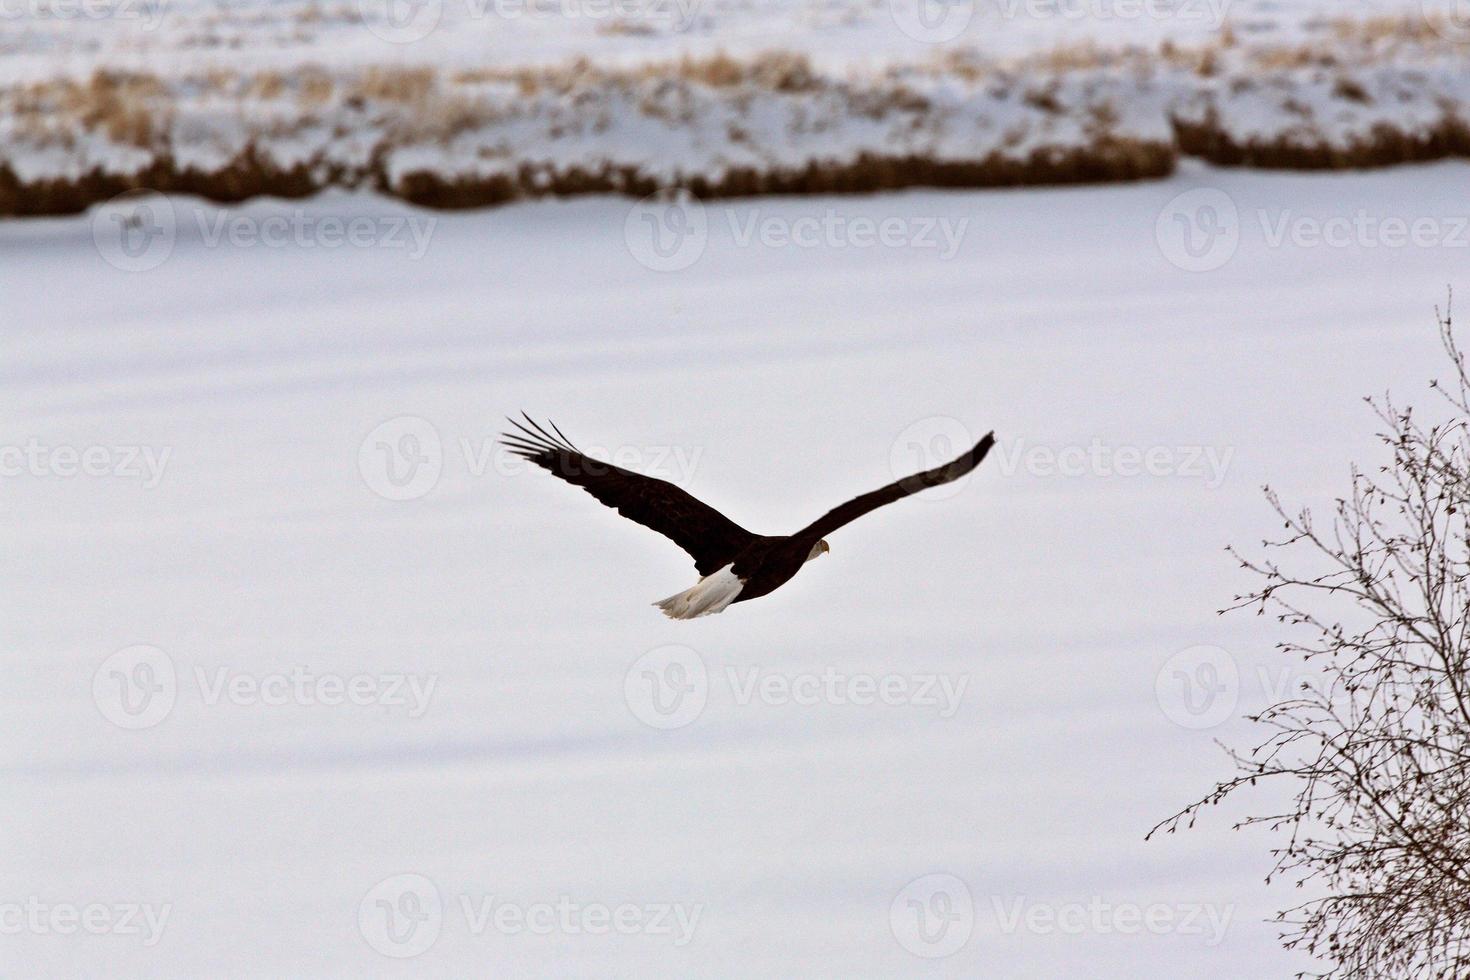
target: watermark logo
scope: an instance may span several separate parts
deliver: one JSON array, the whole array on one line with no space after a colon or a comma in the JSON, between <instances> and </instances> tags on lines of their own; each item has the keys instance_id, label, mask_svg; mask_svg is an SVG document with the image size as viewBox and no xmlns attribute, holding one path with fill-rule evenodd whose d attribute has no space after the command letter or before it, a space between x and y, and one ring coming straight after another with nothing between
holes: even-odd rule
<instances>
[{"instance_id":1,"label":"watermark logo","mask_svg":"<svg viewBox=\"0 0 1470 980\"><path fill-rule=\"evenodd\" d=\"M1451 0L1447 3L1436 0L1420 0L1419 5L1421 17L1440 36L1454 43L1463 44L1470 43L1470 0Z\"/></svg>"},{"instance_id":2,"label":"watermark logo","mask_svg":"<svg viewBox=\"0 0 1470 980\"><path fill-rule=\"evenodd\" d=\"M30 896L23 901L0 901L0 935L17 935L26 933L39 936L84 934L98 936L142 937L142 946L152 948L160 941L173 908L172 904L90 902L83 904L68 902L51 903L43 902L36 896Z\"/></svg>"},{"instance_id":3,"label":"watermark logo","mask_svg":"<svg viewBox=\"0 0 1470 980\"><path fill-rule=\"evenodd\" d=\"M708 243L708 217L703 204L689 196L656 194L640 200L629 210L624 223L625 244L634 259L648 269L659 272L672 272L687 269L700 259Z\"/></svg>"},{"instance_id":4,"label":"watermark logo","mask_svg":"<svg viewBox=\"0 0 1470 980\"><path fill-rule=\"evenodd\" d=\"M677 948L691 943L705 906L680 902L618 903L579 900L565 893L550 900L525 902L510 900L498 895L461 893L446 903L434 882L421 874L395 874L377 883L364 896L358 906L358 930L370 947L383 955L404 960L424 954L436 943L448 921L474 938L492 935L501 937L562 935L579 936L639 935L669 938ZM456 911L463 922L451 916Z\"/></svg>"},{"instance_id":5,"label":"watermark logo","mask_svg":"<svg viewBox=\"0 0 1470 980\"><path fill-rule=\"evenodd\" d=\"M698 719L717 690L736 708L759 706L771 708L798 707L920 709L932 711L941 719L953 718L962 705L971 678L966 674L853 672L829 665L819 671L792 671L753 665L742 668L730 665L712 678L698 652L683 645L668 645L648 652L633 664L624 677L624 697L635 718L662 731L686 726ZM722 678L723 689L712 682Z\"/></svg>"},{"instance_id":6,"label":"watermark logo","mask_svg":"<svg viewBox=\"0 0 1470 980\"><path fill-rule=\"evenodd\" d=\"M630 29L636 32L667 30L683 32L695 23L699 0L461 0L456 0L454 18L475 21L492 19L506 21L561 19L606 25L608 30ZM374 35L390 43L408 44L423 40L435 31L447 12L444 0L357 0L358 19Z\"/></svg>"},{"instance_id":7,"label":"watermark logo","mask_svg":"<svg viewBox=\"0 0 1470 980\"><path fill-rule=\"evenodd\" d=\"M417 213L345 216L300 209L262 214L233 212L225 209L196 208L192 212L202 246L212 249L225 245L238 249L338 250L343 248L378 249L401 252L410 260L419 260L427 253L438 219Z\"/></svg>"},{"instance_id":8,"label":"watermark logo","mask_svg":"<svg viewBox=\"0 0 1470 980\"><path fill-rule=\"evenodd\" d=\"M1191 272L1205 272L1220 269L1233 257L1240 243L1241 231L1239 212L1232 198L1223 191L1213 188L1198 188L1177 195L1166 204L1157 217L1155 228L1156 241L1161 253L1170 263L1183 270Z\"/></svg>"},{"instance_id":9,"label":"watermark logo","mask_svg":"<svg viewBox=\"0 0 1470 980\"><path fill-rule=\"evenodd\" d=\"M708 672L701 656L688 646L666 645L648 651L631 665L624 677L624 696L629 709L638 720L656 729L667 730L684 727L696 720L706 707L709 690Z\"/></svg>"},{"instance_id":10,"label":"watermark logo","mask_svg":"<svg viewBox=\"0 0 1470 980\"><path fill-rule=\"evenodd\" d=\"M938 44L953 41L963 34L973 18L976 8L975 0L889 0L888 4L890 17L901 32L908 37L921 43Z\"/></svg>"},{"instance_id":11,"label":"watermark logo","mask_svg":"<svg viewBox=\"0 0 1470 980\"><path fill-rule=\"evenodd\" d=\"M121 271L133 273L150 271L162 265L172 253L177 239L177 214L171 201L163 195L150 191L128 191L93 209L90 221L94 244L104 261Z\"/></svg>"},{"instance_id":12,"label":"watermark logo","mask_svg":"<svg viewBox=\"0 0 1470 980\"><path fill-rule=\"evenodd\" d=\"M390 712L401 708L409 719L421 718L430 707L439 675L395 672L377 674L359 673L348 676L330 672L318 673L298 664L290 670L259 675L219 667L211 672L196 665L193 675L204 704L211 707L224 703L242 707L295 705L303 707L378 707Z\"/></svg>"},{"instance_id":13,"label":"watermark logo","mask_svg":"<svg viewBox=\"0 0 1470 980\"><path fill-rule=\"evenodd\" d=\"M451 432L442 435L436 426L424 418L403 414L379 424L358 443L357 462L360 477L369 489L389 500L402 501L424 498L434 490L447 466L476 480L492 476L513 477L546 472L541 466L521 456L497 434L462 435ZM602 477L619 468L684 486L691 481L703 457L703 447L668 444L607 444L579 442L580 457L560 456L555 461L556 472L569 477ZM5 476L6 448L0 445L0 477Z\"/></svg>"},{"instance_id":14,"label":"watermark logo","mask_svg":"<svg viewBox=\"0 0 1470 980\"><path fill-rule=\"evenodd\" d=\"M513 936L526 934L542 936L552 934L602 936L613 934L671 937L673 947L684 947L691 942L704 908L703 904L667 903L623 903L612 905L598 901L584 902L567 895L557 896L555 900L524 903L505 900L495 895L465 896L459 896L459 903L469 932L476 937L492 931L498 935Z\"/></svg>"},{"instance_id":15,"label":"watermark logo","mask_svg":"<svg viewBox=\"0 0 1470 980\"><path fill-rule=\"evenodd\" d=\"M944 873L932 873L913 880L896 895L890 906L890 925L894 936L902 947L915 956L930 959L949 957L962 949L970 939L975 923L974 903L970 890L966 883L955 875Z\"/></svg>"},{"instance_id":16,"label":"watermark logo","mask_svg":"<svg viewBox=\"0 0 1470 980\"><path fill-rule=\"evenodd\" d=\"M287 670L255 675L222 667L209 670L197 665L182 678L191 678L201 703L209 709L225 704L241 707L276 707L288 705L333 708L350 707L378 709L386 713L400 712L409 719L420 719L430 707L439 675L398 672L344 674L314 671L300 664ZM108 657L93 675L92 689L94 701L105 718L122 728L135 730L156 726L169 715L181 695L191 689L182 680L173 659L158 647L137 644L119 651Z\"/></svg>"},{"instance_id":17,"label":"watermark logo","mask_svg":"<svg viewBox=\"0 0 1470 980\"><path fill-rule=\"evenodd\" d=\"M755 245L770 249L901 249L935 252L942 261L952 259L959 251L969 224L969 217L954 218L947 216L878 217L846 214L836 208L827 208L819 215L763 214L757 206L738 209L723 209L736 248L746 248Z\"/></svg>"},{"instance_id":18,"label":"watermark logo","mask_svg":"<svg viewBox=\"0 0 1470 980\"><path fill-rule=\"evenodd\" d=\"M0 0L0 21L94 21L142 21L142 31L149 32L156 30L160 25L166 12L167 0Z\"/></svg>"},{"instance_id":19,"label":"watermark logo","mask_svg":"<svg viewBox=\"0 0 1470 980\"><path fill-rule=\"evenodd\" d=\"M408 44L418 42L429 36L437 27L443 15L443 0L357 0L357 9L360 21L372 34L384 41L394 44Z\"/></svg>"},{"instance_id":20,"label":"watermark logo","mask_svg":"<svg viewBox=\"0 0 1470 980\"><path fill-rule=\"evenodd\" d=\"M23 445L0 445L0 479L12 479L27 476L38 478L113 478L139 481L145 490L159 486L172 453L171 446L158 447L147 445L46 445L33 436Z\"/></svg>"},{"instance_id":21,"label":"watermark logo","mask_svg":"<svg viewBox=\"0 0 1470 980\"><path fill-rule=\"evenodd\" d=\"M417 499L427 494L437 485L443 466L442 444L437 429L424 418L404 415L385 421L371 431L360 444L358 455L359 473L369 489L388 500L401 501Z\"/></svg>"},{"instance_id":22,"label":"watermark logo","mask_svg":"<svg viewBox=\"0 0 1470 980\"><path fill-rule=\"evenodd\" d=\"M443 923L443 909L439 889L429 878L418 874L397 874L381 880L365 894L359 905L358 914L359 932L370 947L383 955L395 958L413 958L429 950L439 938Z\"/></svg>"},{"instance_id":23,"label":"watermark logo","mask_svg":"<svg viewBox=\"0 0 1470 980\"><path fill-rule=\"evenodd\" d=\"M1266 246L1270 248L1289 246L1300 249L1324 247L1336 249L1470 248L1470 215L1421 215L1410 217L1374 214L1360 207L1350 214L1337 214L1324 217L1305 215L1286 209L1273 213L1265 209L1258 209L1257 216Z\"/></svg>"},{"instance_id":24,"label":"watermark logo","mask_svg":"<svg viewBox=\"0 0 1470 980\"><path fill-rule=\"evenodd\" d=\"M92 690L94 702L103 716L118 727L131 730L150 728L162 722L171 712L176 701L178 689L176 671L172 660L162 649L149 645L134 645L117 651L103 661L93 675Z\"/></svg>"},{"instance_id":25,"label":"watermark logo","mask_svg":"<svg viewBox=\"0 0 1470 980\"><path fill-rule=\"evenodd\" d=\"M1470 214L1379 214L1364 208L1342 213L1306 214L1290 209L1255 209L1245 220L1229 197L1219 190L1204 188L1176 196L1160 213L1155 228L1160 251L1173 265L1191 272L1205 272L1222 268L1235 256L1247 223L1259 231L1261 244L1266 248L1361 250L1414 248L1431 249L1470 249Z\"/></svg>"},{"instance_id":26,"label":"watermark logo","mask_svg":"<svg viewBox=\"0 0 1470 980\"><path fill-rule=\"evenodd\" d=\"M1036 478L1129 478L1146 477L1197 480L1212 491L1224 482L1235 453L1234 448L1202 445L1114 445L1094 436L1088 443L1056 446L1029 443L1023 438L999 441L994 450L997 468L1007 478L1022 472Z\"/></svg>"},{"instance_id":27,"label":"watermark logo","mask_svg":"<svg viewBox=\"0 0 1470 980\"><path fill-rule=\"evenodd\" d=\"M157 268L170 258L186 226L203 248L303 250L381 249L399 252L412 261L426 255L438 219L413 212L378 215L337 215L306 207L253 213L171 200L153 191L131 191L118 196L97 208L90 217L94 243L105 262L125 272L146 272Z\"/></svg>"},{"instance_id":28,"label":"watermark logo","mask_svg":"<svg viewBox=\"0 0 1470 980\"><path fill-rule=\"evenodd\" d=\"M1008 935L1023 931L1036 935L1172 935L1201 937L1205 946L1213 948L1223 941L1234 913L1234 906L1202 903L1154 903L1112 902L1100 896L1092 896L1085 902L1031 902L1023 896L1007 898L990 896L991 913L1000 932Z\"/></svg>"},{"instance_id":29,"label":"watermark logo","mask_svg":"<svg viewBox=\"0 0 1470 980\"><path fill-rule=\"evenodd\" d=\"M1104 22L1149 20L1200 23L1219 28L1224 22L1231 0L999 0L998 7L1002 17L1008 20L1023 18L1034 21L1054 20Z\"/></svg>"},{"instance_id":30,"label":"watermark logo","mask_svg":"<svg viewBox=\"0 0 1470 980\"><path fill-rule=\"evenodd\" d=\"M729 665L725 670L725 677L736 705L742 707L755 703L775 707L790 705L805 707L821 705L836 707L853 706L914 707L935 709L942 720L952 718L960 708L970 679L969 674L903 673L850 673L829 665L820 672L789 673L752 666L742 671Z\"/></svg>"},{"instance_id":31,"label":"watermark logo","mask_svg":"<svg viewBox=\"0 0 1470 980\"><path fill-rule=\"evenodd\" d=\"M1339 706L1350 705L1354 692L1332 682L1331 676L1299 664L1272 662L1258 663L1245 670L1233 655L1217 646L1202 645L1188 648L1174 655L1161 667L1156 679L1156 693L1159 705L1169 719L1182 727L1193 729L1213 728L1236 716L1238 710L1253 711L1288 700L1305 699L1317 704Z\"/></svg>"},{"instance_id":32,"label":"watermark logo","mask_svg":"<svg viewBox=\"0 0 1470 980\"><path fill-rule=\"evenodd\" d=\"M951 462L972 448L975 442L966 426L954 418L943 416L931 416L913 423L898 434L891 445L889 458L890 470L895 479L901 479ZM962 492L973 475L973 471L952 482L925 489L918 499L936 501L950 498Z\"/></svg>"},{"instance_id":33,"label":"watermark logo","mask_svg":"<svg viewBox=\"0 0 1470 980\"><path fill-rule=\"evenodd\" d=\"M723 216L732 246L738 249L908 250L933 254L943 261L953 259L961 249L969 224L969 218L944 215L888 216L849 213L833 206L814 213L792 213L787 207L772 212L750 204L712 209L683 194L650 196L637 203L625 217L624 236L630 254L641 264L656 271L671 272L689 268L703 255L709 242L712 216Z\"/></svg>"},{"instance_id":34,"label":"watermark logo","mask_svg":"<svg viewBox=\"0 0 1470 980\"><path fill-rule=\"evenodd\" d=\"M616 467L681 485L687 484L693 477L704 452L702 445L690 449L680 445L659 444L603 446L599 444L578 442L578 448L582 455L582 460L564 459L557 462L557 472L567 475L604 476ZM493 438L482 439L478 446L462 436L457 444L472 476L484 476L493 461L495 471L502 476L519 476L529 472L544 472L542 468L520 456Z\"/></svg>"},{"instance_id":35,"label":"watermark logo","mask_svg":"<svg viewBox=\"0 0 1470 980\"><path fill-rule=\"evenodd\" d=\"M1208 645L1197 645L1174 653L1157 672L1155 693L1158 705L1169 720L1182 727L1193 729L1204 729L1218 726L1234 714L1240 693L1240 680L1238 664L1232 655L1220 647Z\"/></svg>"}]
</instances>

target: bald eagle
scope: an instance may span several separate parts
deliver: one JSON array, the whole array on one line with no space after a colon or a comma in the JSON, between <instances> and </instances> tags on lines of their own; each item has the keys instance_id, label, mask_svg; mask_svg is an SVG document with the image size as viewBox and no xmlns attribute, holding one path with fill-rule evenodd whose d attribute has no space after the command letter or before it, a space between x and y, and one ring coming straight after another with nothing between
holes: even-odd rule
<instances>
[{"instance_id":1,"label":"bald eagle","mask_svg":"<svg viewBox=\"0 0 1470 980\"><path fill-rule=\"evenodd\" d=\"M842 504L790 536L753 534L670 482L642 475L586 456L550 421L551 434L522 412L529 429L514 419L506 419L518 431L502 434L501 442L514 454L581 488L625 517L665 535L692 556L701 579L694 587L655 603L671 619L690 619L723 611L730 604L764 596L790 580L806 562L830 551L825 536L865 514L921 490L951 482L974 470L995 443L993 432L986 435L970 450L953 461L907 477Z\"/></svg>"}]
</instances>

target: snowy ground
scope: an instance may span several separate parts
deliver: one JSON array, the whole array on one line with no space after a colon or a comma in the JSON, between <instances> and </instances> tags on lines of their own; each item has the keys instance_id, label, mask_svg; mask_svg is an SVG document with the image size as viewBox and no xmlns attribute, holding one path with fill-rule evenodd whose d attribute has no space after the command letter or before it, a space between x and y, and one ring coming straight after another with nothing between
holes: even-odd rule
<instances>
[{"instance_id":1,"label":"snowy ground","mask_svg":"<svg viewBox=\"0 0 1470 980\"><path fill-rule=\"evenodd\" d=\"M40 0L13 0L18 16L0 3L0 216L73 214L136 186L234 201L259 195L302 196L328 188L375 191L433 207L483 206L539 196L691 190L701 196L886 189L909 185L984 187L1137 179L1165 175L1181 155L1221 164L1320 169L1384 165L1470 155L1470 20L1449 0L1376 3L1256 0L728 0L397 0L170 3L152 0Z\"/></svg>"},{"instance_id":2,"label":"snowy ground","mask_svg":"<svg viewBox=\"0 0 1470 980\"><path fill-rule=\"evenodd\" d=\"M140 214L0 224L0 498L5 575L0 973L7 975L294 976L1286 976L1304 962L1279 951L1267 916L1296 893L1262 884L1268 838L1230 833L1225 812L1188 834L1144 844L1143 833L1225 771L1212 737L1241 731L1234 718L1289 683L1260 620L1212 614L1244 582L1220 550L1270 530L1258 485L1317 502L1342 490L1350 460L1375 458L1363 393L1418 393L1435 368L1433 307L1467 268L1463 163L1358 175L1298 176L1189 169L1166 182L1084 189L758 200L655 214L608 197L443 215L349 195L220 211L181 199ZM648 604L694 581L683 553L569 487L486 454L505 414L524 408L630 464L674 479L755 530L784 531L993 426L1001 447L958 491L898 504L834 534L831 552L776 594L695 623L668 623ZM880 688L899 704L852 704Z\"/></svg>"},{"instance_id":3,"label":"snowy ground","mask_svg":"<svg viewBox=\"0 0 1470 980\"><path fill-rule=\"evenodd\" d=\"M88 75L96 67L148 72L298 68L306 63L345 67L407 63L459 68L551 63L582 55L603 64L668 58L678 54L750 54L776 46L807 52L825 66L911 61L941 44L973 46L993 55L1014 55L1081 43L1154 46L1165 37L1183 43L1206 40L1228 22L1245 38L1297 39L1322 33L1332 19L1432 15L1457 16L1463 34L1470 31L1452 0L946 0L548 0L69 0L8 0L0 10L0 81L44 79L61 74Z\"/></svg>"}]
</instances>

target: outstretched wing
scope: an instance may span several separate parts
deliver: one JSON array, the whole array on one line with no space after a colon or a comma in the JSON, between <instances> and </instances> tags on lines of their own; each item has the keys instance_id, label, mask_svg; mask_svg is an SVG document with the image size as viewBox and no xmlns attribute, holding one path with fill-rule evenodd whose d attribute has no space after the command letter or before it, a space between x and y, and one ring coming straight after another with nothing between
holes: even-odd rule
<instances>
[{"instance_id":1,"label":"outstretched wing","mask_svg":"<svg viewBox=\"0 0 1470 980\"><path fill-rule=\"evenodd\" d=\"M602 503L617 510L623 516L667 536L693 557L700 576L707 575L724 566L757 537L683 490L666 481L638 474L584 455L550 422L554 437L523 413L534 432L512 419L507 419L519 432L502 434L501 441L516 455L540 466L566 481L581 487Z\"/></svg>"},{"instance_id":2,"label":"outstretched wing","mask_svg":"<svg viewBox=\"0 0 1470 980\"><path fill-rule=\"evenodd\" d=\"M878 508L925 489L951 482L972 471L985 457L995 442L992 431L981 439L971 450L949 463L911 475L879 489L855 498L835 508L792 537L819 539L854 520Z\"/></svg>"}]
</instances>

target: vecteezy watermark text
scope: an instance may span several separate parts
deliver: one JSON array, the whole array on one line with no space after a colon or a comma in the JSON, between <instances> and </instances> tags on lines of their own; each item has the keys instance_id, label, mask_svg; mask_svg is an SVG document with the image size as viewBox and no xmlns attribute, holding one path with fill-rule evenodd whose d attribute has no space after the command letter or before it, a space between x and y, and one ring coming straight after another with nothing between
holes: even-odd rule
<instances>
[{"instance_id":1,"label":"vecteezy watermark text","mask_svg":"<svg viewBox=\"0 0 1470 980\"><path fill-rule=\"evenodd\" d=\"M997 12L1007 21L1021 18L1032 21L1055 20L1107 22L1112 21L1167 21L1201 23L1218 26L1223 24L1231 0L991 0Z\"/></svg>"},{"instance_id":2,"label":"vecteezy watermark text","mask_svg":"<svg viewBox=\"0 0 1470 980\"><path fill-rule=\"evenodd\" d=\"M1219 646L1200 644L1176 651L1161 664L1155 676L1155 696L1160 710L1172 722L1180 727L1197 730L1214 728L1236 717L1242 698L1253 710L1291 698L1309 697L1326 702L1352 697L1352 690L1329 683L1331 679L1316 670L1299 665L1270 663L1256 664L1252 670L1244 670L1235 656Z\"/></svg>"},{"instance_id":3,"label":"vecteezy watermark text","mask_svg":"<svg viewBox=\"0 0 1470 980\"><path fill-rule=\"evenodd\" d=\"M422 417L405 415L391 418L373 428L358 445L358 471L368 489L390 501L406 501L424 497L435 488L447 462L459 461L470 478L483 478L493 470L498 476L515 477L537 467L510 450L496 435L460 436L446 444L435 425ZM604 475L614 466L678 484L690 482L701 459L704 448L662 444L626 444L611 446L578 442L583 458L562 460L557 465L568 474Z\"/></svg>"},{"instance_id":4,"label":"vecteezy watermark text","mask_svg":"<svg viewBox=\"0 0 1470 980\"><path fill-rule=\"evenodd\" d=\"M376 216L361 215L348 217L294 210L284 214L252 215L216 209L196 211L194 216L201 239L208 249L225 244L237 248L311 249L374 248L403 251L408 259L420 259L427 252L436 222L434 217L414 213Z\"/></svg>"},{"instance_id":5,"label":"vecteezy watermark text","mask_svg":"<svg viewBox=\"0 0 1470 980\"><path fill-rule=\"evenodd\" d=\"M446 926L456 927L448 912L458 912L461 927L471 936L640 936L664 940L674 947L684 947L693 940L705 906L701 903L669 902L610 902L580 899L564 893L544 900L522 901L490 893L462 893L446 904L437 885L424 875L407 873L389 876L368 889L358 906L358 929L368 945L383 955L404 959L422 954L432 947Z\"/></svg>"},{"instance_id":6,"label":"vecteezy watermark text","mask_svg":"<svg viewBox=\"0 0 1470 980\"><path fill-rule=\"evenodd\" d=\"M970 679L969 675L914 672L866 673L840 669L830 665L815 671L776 670L760 666L726 667L721 675L731 703L738 707L757 705L768 707L913 708L936 712L940 718L951 719L961 706ZM686 645L670 644L652 649L637 659L624 675L624 698L633 716L651 727L666 730L688 726L702 714L712 694L711 675L699 653Z\"/></svg>"},{"instance_id":7,"label":"vecteezy watermark text","mask_svg":"<svg viewBox=\"0 0 1470 980\"><path fill-rule=\"evenodd\" d=\"M938 872L915 878L898 891L890 905L890 922L894 937L905 950L928 960L951 956L960 951L969 940L979 917L988 912L995 931L1005 934L1024 932L1039 935L1171 935L1199 937L1207 948L1218 946L1224 939L1235 912L1234 906L1195 902L1146 902L1116 901L1097 895L1078 901L1034 901L1025 896L992 894L985 903L976 903L967 881L953 874Z\"/></svg>"},{"instance_id":8,"label":"vecteezy watermark text","mask_svg":"<svg viewBox=\"0 0 1470 980\"><path fill-rule=\"evenodd\" d=\"M1193 272L1211 272L1227 266L1239 250L1249 229L1260 235L1249 239L1268 249L1394 250L1399 249L1470 249L1470 214L1388 214L1360 207L1349 212L1304 213L1291 208L1258 208L1243 214L1231 196L1218 188L1202 187L1183 192L1166 203L1156 219L1155 232L1157 244L1164 257L1176 267Z\"/></svg>"},{"instance_id":9,"label":"vecteezy watermark text","mask_svg":"<svg viewBox=\"0 0 1470 980\"><path fill-rule=\"evenodd\" d=\"M1210 490L1221 486L1234 455L1234 448L1199 445L1159 445L1147 446L1113 445L1094 437L1086 445L1078 444L1060 446L1032 445L1023 438L999 441L994 449L999 470L1007 477L1021 471L1036 477L1078 477L1123 478L1148 477L1194 479L1202 481Z\"/></svg>"},{"instance_id":10,"label":"vecteezy watermark text","mask_svg":"<svg viewBox=\"0 0 1470 980\"><path fill-rule=\"evenodd\" d=\"M227 704L238 707L375 708L388 712L400 712L409 719L421 718L431 705L439 675L404 672L360 672L348 674L314 670L301 664L284 671L247 673L224 666L210 669L195 665L184 677L193 679L194 689L203 705L213 707ZM134 730L154 727L171 714L181 692L180 674L172 657L158 647L144 644L121 649L102 662L92 676L92 697L103 717L120 727Z\"/></svg>"},{"instance_id":11,"label":"vecteezy watermark text","mask_svg":"<svg viewBox=\"0 0 1470 980\"><path fill-rule=\"evenodd\" d=\"M738 249L910 250L932 254L947 261L959 253L969 225L969 217L945 215L876 216L828 206L819 213L794 213L789 206L768 210L752 204L714 208L686 195L654 195L634 203L625 218L624 231L627 250L638 263L654 271L671 272L686 269L699 260L709 243L712 216L723 216L731 244Z\"/></svg>"},{"instance_id":12,"label":"vecteezy watermark text","mask_svg":"<svg viewBox=\"0 0 1470 980\"><path fill-rule=\"evenodd\" d=\"M700 0L357 0L356 4L360 21L372 34L391 43L410 45L433 34L448 11L453 20L483 21L492 19L506 21L558 19L682 31L693 25Z\"/></svg>"},{"instance_id":13,"label":"vecteezy watermark text","mask_svg":"<svg viewBox=\"0 0 1470 980\"><path fill-rule=\"evenodd\" d=\"M1009 934L1023 931L1039 935L1056 934L1137 935L1141 934L1199 936L1207 947L1217 946L1224 938L1234 912L1234 906L1206 903L1116 902L1092 895L1087 901L1059 902L1035 902L1019 896L990 896L991 910L1000 931Z\"/></svg>"},{"instance_id":14,"label":"vecteezy watermark text","mask_svg":"<svg viewBox=\"0 0 1470 980\"><path fill-rule=\"evenodd\" d=\"M743 669L727 666L724 673L735 704L742 706L758 703L769 706L798 705L917 707L936 709L939 717L949 719L958 711L970 679L967 674L954 675L927 673L910 674L890 673L880 675L848 672L829 666L818 672L785 672L754 666Z\"/></svg>"},{"instance_id":15,"label":"vecteezy watermark text","mask_svg":"<svg viewBox=\"0 0 1470 980\"><path fill-rule=\"evenodd\" d=\"M153 947L160 941L172 909L172 904L124 902L89 902L80 904L68 902L43 902L36 896L30 896L22 901L0 901L0 935L71 935L78 934L141 937L144 947Z\"/></svg>"},{"instance_id":16,"label":"vecteezy watermark text","mask_svg":"<svg viewBox=\"0 0 1470 980\"><path fill-rule=\"evenodd\" d=\"M0 445L0 479L10 479L25 476L40 478L113 478L139 481L145 489L154 489L162 479L172 451L170 446L99 444L84 446L66 445L46 445L33 436L22 445Z\"/></svg>"},{"instance_id":17,"label":"vecteezy watermark text","mask_svg":"<svg viewBox=\"0 0 1470 980\"><path fill-rule=\"evenodd\" d=\"M153 191L128 191L99 206L91 215L91 228L95 247L105 262L121 271L133 273L154 270L168 261L191 217L194 233L204 248L299 250L381 249L400 253L414 261L426 255L438 218L416 212L345 215L326 213L318 206L260 212L179 201Z\"/></svg>"},{"instance_id":18,"label":"vecteezy watermark text","mask_svg":"<svg viewBox=\"0 0 1470 980\"><path fill-rule=\"evenodd\" d=\"M438 680L438 676L406 673L360 673L349 675L315 672L304 666L296 666L287 671L256 675L219 667L212 671L196 666L192 672L204 704L212 706L224 703L240 706L281 706L285 705L338 707L342 706L402 708L408 718L418 719L427 711Z\"/></svg>"},{"instance_id":19,"label":"vecteezy watermark text","mask_svg":"<svg viewBox=\"0 0 1470 980\"><path fill-rule=\"evenodd\" d=\"M0 21L44 22L51 21L141 21L143 31L154 31L163 21L167 0L0 0Z\"/></svg>"},{"instance_id":20,"label":"vecteezy watermark text","mask_svg":"<svg viewBox=\"0 0 1470 980\"><path fill-rule=\"evenodd\" d=\"M491 895L460 895L459 903L471 935L480 935L490 931L503 935L638 935L667 936L674 947L683 947L691 941L703 910L703 904L663 903L622 903L615 905L595 901L583 903L563 894L550 901L525 903L513 902Z\"/></svg>"}]
</instances>

